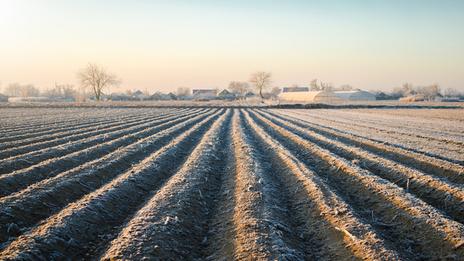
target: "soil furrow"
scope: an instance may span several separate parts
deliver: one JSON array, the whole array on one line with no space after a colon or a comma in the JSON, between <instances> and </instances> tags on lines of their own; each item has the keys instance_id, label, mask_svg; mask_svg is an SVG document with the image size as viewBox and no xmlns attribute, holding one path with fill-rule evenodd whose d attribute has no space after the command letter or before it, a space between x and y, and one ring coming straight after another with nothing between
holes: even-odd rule
<instances>
[{"instance_id":1,"label":"soil furrow","mask_svg":"<svg viewBox=\"0 0 464 261\"><path fill-rule=\"evenodd\" d=\"M394 246L404 256L413 255L419 259L436 259L444 256L455 257L464 255L464 249L460 248L464 241L464 229L463 225L447 218L435 209L393 184L384 180L340 157L268 121L262 121L261 124L280 142L290 150L298 153L297 157L309 166L313 168L315 173L324 178L327 184L341 195L365 221L370 223L378 231L384 235L386 240Z\"/></svg>"},{"instance_id":2,"label":"soil furrow","mask_svg":"<svg viewBox=\"0 0 464 261\"><path fill-rule=\"evenodd\" d=\"M107 131L117 130L117 129L124 125L134 125L151 119L155 119L169 116L170 115L174 115L178 112L173 112L171 113L146 114L115 119L106 123L102 123L98 125L82 128L70 131L65 131L42 137L27 139L22 139L19 141L4 143L0 144L0 148L2 151L0 154L0 159L9 157L39 149L57 145L76 140L92 136ZM14 149L10 148L14 147Z\"/></svg>"},{"instance_id":3,"label":"soil furrow","mask_svg":"<svg viewBox=\"0 0 464 261\"><path fill-rule=\"evenodd\" d=\"M405 150L388 144L373 141L363 137L348 134L332 129L326 127L316 126L308 122L299 120L290 116L284 117L273 112L270 114L277 118L285 120L299 126L318 133L329 139L337 140L346 144L355 146L389 159L403 164L411 166L425 173L445 178L451 182L454 182L460 184L464 184L464 167L457 164L410 151Z\"/></svg>"},{"instance_id":4,"label":"soil furrow","mask_svg":"<svg viewBox=\"0 0 464 261\"><path fill-rule=\"evenodd\" d=\"M53 177L61 173L79 166L84 162L91 162L99 158L112 153L134 143L144 139L161 131L169 128L181 122L202 114L202 112L195 112L186 116L180 115L164 120L151 122L147 125L133 130L129 129L124 131L124 135L119 135L110 139L106 139L104 143L100 144L96 144L66 155L59 158L58 154L52 154L48 155L49 160L44 161L30 167L0 176L0 198L22 189L41 180Z\"/></svg>"},{"instance_id":5,"label":"soil furrow","mask_svg":"<svg viewBox=\"0 0 464 261\"><path fill-rule=\"evenodd\" d=\"M331 130L340 133L350 135L368 140L374 142L384 144L401 149L403 150L446 161L464 166L463 150L463 146L452 146L449 144L443 142L439 143L433 141L421 139L422 140L416 140L404 138L400 135L392 135L388 136L382 135L378 135L374 132L368 132L363 129L354 132L354 128L340 128L340 126L334 126L327 124L311 121L300 115L295 115L296 118L307 123L309 123L315 127L323 128L327 130ZM287 117L292 117L293 113L284 112ZM304 118L302 120L298 117Z\"/></svg>"},{"instance_id":6,"label":"soil furrow","mask_svg":"<svg viewBox=\"0 0 464 261\"><path fill-rule=\"evenodd\" d=\"M46 150L74 143L103 134L108 135L113 132L139 125L161 118L169 117L169 115L164 116L148 116L146 115L128 119L123 119L119 121L108 124L94 126L90 128L85 128L69 133L60 133L56 139L34 142L31 143L27 142L23 145L19 144L12 144L10 148L3 149L0 153L0 161L18 159L21 157L26 156L30 153L39 153L43 150Z\"/></svg>"},{"instance_id":7,"label":"soil furrow","mask_svg":"<svg viewBox=\"0 0 464 261\"><path fill-rule=\"evenodd\" d=\"M13 133L18 134L23 133L21 134L33 133L35 129L38 132L52 130L56 128L71 127L76 124L76 120L80 118L82 120L77 124L84 124L99 120L107 120L109 116L98 112L90 112L71 113L60 110L57 116L57 110L53 110L49 113L46 113L34 115L29 111L25 112L24 115L19 115L8 117L11 119L4 119L3 121L2 134L8 134ZM112 117L119 117L124 116L124 111L113 111ZM13 112L10 111L5 113L7 115Z\"/></svg>"},{"instance_id":8,"label":"soil furrow","mask_svg":"<svg viewBox=\"0 0 464 261\"><path fill-rule=\"evenodd\" d=\"M418 132L418 129L413 129L410 131L402 131L408 129L407 126L400 126L394 127L391 123L387 126L380 124L383 122L375 121L366 121L362 119L356 119L356 122L353 122L353 119L342 119L335 117L329 117L325 116L323 117L312 115L312 117L319 120L326 121L328 126L342 126L345 128L354 128L367 129L374 132L383 133L390 135L408 137L412 139L419 139L432 140L440 142L451 143L455 145L462 146L464 145L464 142L462 142L462 135L455 135L449 134L445 137L436 136L439 134L444 134L443 131L431 133L428 135L424 135L426 131Z\"/></svg>"},{"instance_id":9,"label":"soil furrow","mask_svg":"<svg viewBox=\"0 0 464 261\"><path fill-rule=\"evenodd\" d=\"M12 126L17 125L18 130L19 129L26 126L37 127L44 126L48 124L62 125L68 123L76 123L75 119L80 119L87 120L108 118L108 116L121 117L129 114L136 115L143 111L146 112L150 109L136 109L129 111L123 108L48 108L50 109L42 108L36 111L39 113L34 115L33 111L25 108L23 114L12 117L9 123ZM167 108L160 108L159 112L173 111L179 109ZM18 118L26 120L24 121L17 121ZM6 110L4 107L2 110Z\"/></svg>"},{"instance_id":10,"label":"soil furrow","mask_svg":"<svg viewBox=\"0 0 464 261\"><path fill-rule=\"evenodd\" d=\"M110 118L102 116L101 119L97 119L93 118L86 120L83 123L82 120L77 121L77 124L75 120L71 126L64 126L56 128L56 127L49 130L43 131L38 130L34 131L34 128L28 128L24 131L27 133L22 133L18 131L13 135L7 135L3 138L0 139L0 143L33 138L38 137L52 135L60 132L65 131L77 130L81 128L96 126L112 121L112 116L109 116ZM43 123L48 126L49 123ZM121 116L124 118L126 116Z\"/></svg>"},{"instance_id":11,"label":"soil furrow","mask_svg":"<svg viewBox=\"0 0 464 261\"><path fill-rule=\"evenodd\" d=\"M257 139L267 148L267 153L271 156L272 168L281 182L286 187L285 191L290 191L291 204L293 211L292 215L297 219L300 225L298 229L301 233L301 240L308 242L306 257L316 260L351 260L355 257L366 260L400 260L399 254L386 244L370 225L364 223L359 219L348 204L329 188L321 178L308 168L280 143L272 137L248 115L246 115L247 121L253 129Z\"/></svg>"},{"instance_id":12,"label":"soil furrow","mask_svg":"<svg viewBox=\"0 0 464 261\"><path fill-rule=\"evenodd\" d=\"M448 118L444 115L448 115L452 112L445 110L440 110L444 118L435 118L430 110L426 110L414 111L414 116L408 116L390 115L389 113L397 111L395 110L383 111L375 113L369 113L368 110L342 111L338 110L335 115L332 113L324 114L327 118L348 123L355 121L359 123L367 124L367 126L377 125L387 129L397 129L409 131L409 133L419 131L436 136L441 136L444 134L448 136L453 136L459 139L464 138L462 131L458 131L464 127L463 122L456 121L451 118ZM425 117L420 117L421 113L427 114L427 116L423 115ZM315 116L323 116L319 114ZM443 126L444 123L448 126ZM316 114L310 114L313 116Z\"/></svg>"},{"instance_id":13,"label":"soil furrow","mask_svg":"<svg viewBox=\"0 0 464 261\"><path fill-rule=\"evenodd\" d=\"M122 225L124 221L139 209L144 203L178 168L185 160L204 134L217 118L219 114L214 114L203 120L198 124L186 131L169 144L151 155L114 180L76 202L70 204L64 209L46 220L26 234L19 237L8 245L0 254L0 258L15 260L22 259L77 259L90 258L85 254L102 241L101 237L118 231L114 228Z\"/></svg>"},{"instance_id":14,"label":"soil furrow","mask_svg":"<svg viewBox=\"0 0 464 261\"><path fill-rule=\"evenodd\" d=\"M235 232L233 240L234 247L233 260L272 259L294 260L303 258L302 245L295 239L297 234L289 220L285 197L279 197L279 186L269 173L271 170L268 162L263 154L251 139L248 127L244 126L241 114L234 114L232 139L234 150L235 172L235 190L233 194L235 204L234 206L232 222Z\"/></svg>"},{"instance_id":15,"label":"soil furrow","mask_svg":"<svg viewBox=\"0 0 464 261\"><path fill-rule=\"evenodd\" d=\"M42 162L52 161L57 160L57 157L61 158L69 155L73 156L73 153L83 152L87 153L85 150L99 147L107 143L125 136L128 135L135 134L146 129L148 130L152 127L156 128L159 125L166 123L179 116L183 116L181 115L173 115L166 117L144 121L134 126L129 126L126 128L122 128L113 132L109 132L96 135L83 140L80 140L52 147L47 148L5 159L0 161L0 177L8 173L14 175L18 171L23 171L29 168L33 168L38 165L43 165Z\"/></svg>"},{"instance_id":16,"label":"soil furrow","mask_svg":"<svg viewBox=\"0 0 464 261\"><path fill-rule=\"evenodd\" d=\"M169 108L116 107L106 108L1 108L0 135L0 260L335 260L463 260L464 254L464 163L461 126L464 122L462 109L413 110L409 109L270 109L263 107L210 108L205 104L200 106Z\"/></svg>"},{"instance_id":17,"label":"soil furrow","mask_svg":"<svg viewBox=\"0 0 464 261\"><path fill-rule=\"evenodd\" d=\"M44 180L31 186L19 192L0 199L0 233L0 242L3 242L9 238L21 233L7 234L9 225L13 224L23 231L34 224L58 211L67 204L98 188L125 171L131 168L134 164L138 164L151 154L155 152L173 140L177 136L198 124L206 118L214 116L207 112L205 115L200 115L148 137L138 141L133 144L93 162L89 162L71 170L62 173L52 178Z\"/></svg>"},{"instance_id":18,"label":"soil furrow","mask_svg":"<svg viewBox=\"0 0 464 261\"><path fill-rule=\"evenodd\" d=\"M227 127L230 120L230 112L222 115L205 135L178 172L169 179L166 183L124 227L117 238L111 242L109 248L103 255L103 260L126 259L136 259L140 260L153 258L165 260L196 259L202 258L204 254L202 250L208 241L207 234L208 220L214 204L214 199L219 191L221 178L224 173L224 165L221 161L226 155ZM144 237L138 237L142 233Z\"/></svg>"},{"instance_id":19,"label":"soil furrow","mask_svg":"<svg viewBox=\"0 0 464 261\"><path fill-rule=\"evenodd\" d=\"M441 210L460 223L464 223L464 194L463 187L454 185L420 172L416 170L372 154L359 148L345 145L335 140L329 140L323 136L280 119L270 117L266 114L265 118L295 134L326 149L339 156L344 158L369 171L402 187L436 208ZM262 115L255 115L262 119Z\"/></svg>"}]
</instances>

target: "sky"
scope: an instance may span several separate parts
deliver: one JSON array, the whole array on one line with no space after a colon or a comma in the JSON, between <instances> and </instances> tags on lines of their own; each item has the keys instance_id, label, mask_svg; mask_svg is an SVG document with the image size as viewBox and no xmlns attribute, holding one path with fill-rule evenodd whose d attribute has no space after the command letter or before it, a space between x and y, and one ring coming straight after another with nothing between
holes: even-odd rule
<instances>
[{"instance_id":1,"label":"sky","mask_svg":"<svg viewBox=\"0 0 464 261\"><path fill-rule=\"evenodd\" d=\"M273 86L308 85L311 80L318 79L336 86L347 84L367 90L387 90L407 82L419 85L438 83L443 88L464 88L464 0L428 0L307 0L303 1L239 0L232 1L212 0L169 0L164 1L94 0L0 0L0 89L11 83L33 84L42 89L54 86L55 82L79 85L76 74L89 63L96 63L123 80L120 86L111 91L133 90L172 91L181 86L193 88L225 88L230 81L247 81L254 71L272 72Z\"/></svg>"}]
</instances>

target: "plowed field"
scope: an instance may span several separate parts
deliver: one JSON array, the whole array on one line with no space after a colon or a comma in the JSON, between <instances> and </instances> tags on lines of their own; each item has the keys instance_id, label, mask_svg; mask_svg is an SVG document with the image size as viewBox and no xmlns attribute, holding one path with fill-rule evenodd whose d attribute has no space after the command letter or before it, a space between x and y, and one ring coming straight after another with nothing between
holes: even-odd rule
<instances>
[{"instance_id":1,"label":"plowed field","mask_svg":"<svg viewBox=\"0 0 464 261\"><path fill-rule=\"evenodd\" d=\"M0 260L121 259L198 260L464 260L464 110L289 110L210 108L133 108L7 109L0 109Z\"/></svg>"}]
</instances>

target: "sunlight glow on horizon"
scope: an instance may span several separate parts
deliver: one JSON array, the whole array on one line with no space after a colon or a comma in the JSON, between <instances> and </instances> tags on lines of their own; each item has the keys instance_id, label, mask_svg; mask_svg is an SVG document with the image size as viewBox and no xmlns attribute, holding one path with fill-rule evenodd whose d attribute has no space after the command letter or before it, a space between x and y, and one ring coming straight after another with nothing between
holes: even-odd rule
<instances>
[{"instance_id":1,"label":"sunlight glow on horizon","mask_svg":"<svg viewBox=\"0 0 464 261\"><path fill-rule=\"evenodd\" d=\"M461 31L464 24L464 1L401 1L397 0L387 1L321 1L288 1L278 4L263 0L249 1L176 0L172 1L131 1L119 0L109 3L105 1L35 0L0 0L0 90L11 82L30 83L42 88L51 87L55 82L77 84L76 73L89 62L100 64L123 80L121 89L131 89L171 91L180 86L195 88L208 87L224 88L233 80L246 81L252 72L262 70L273 72L273 85L280 86L295 84L306 85L315 78L338 85L348 84L365 89L390 89L407 81L419 85L438 83L444 88L450 87L464 90L464 35Z\"/></svg>"}]
</instances>

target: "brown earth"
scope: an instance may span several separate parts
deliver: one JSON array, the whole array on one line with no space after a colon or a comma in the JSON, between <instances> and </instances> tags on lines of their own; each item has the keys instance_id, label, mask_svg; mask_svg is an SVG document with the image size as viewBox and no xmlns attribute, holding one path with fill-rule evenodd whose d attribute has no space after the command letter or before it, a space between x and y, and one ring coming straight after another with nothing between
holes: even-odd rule
<instances>
[{"instance_id":1,"label":"brown earth","mask_svg":"<svg viewBox=\"0 0 464 261\"><path fill-rule=\"evenodd\" d=\"M44 108L32 110L26 108L0 109L2 120L0 124L0 260L125 259L186 260L464 260L464 160L464 132L460 127L464 118L457 110L302 110L254 108Z\"/></svg>"}]
</instances>

